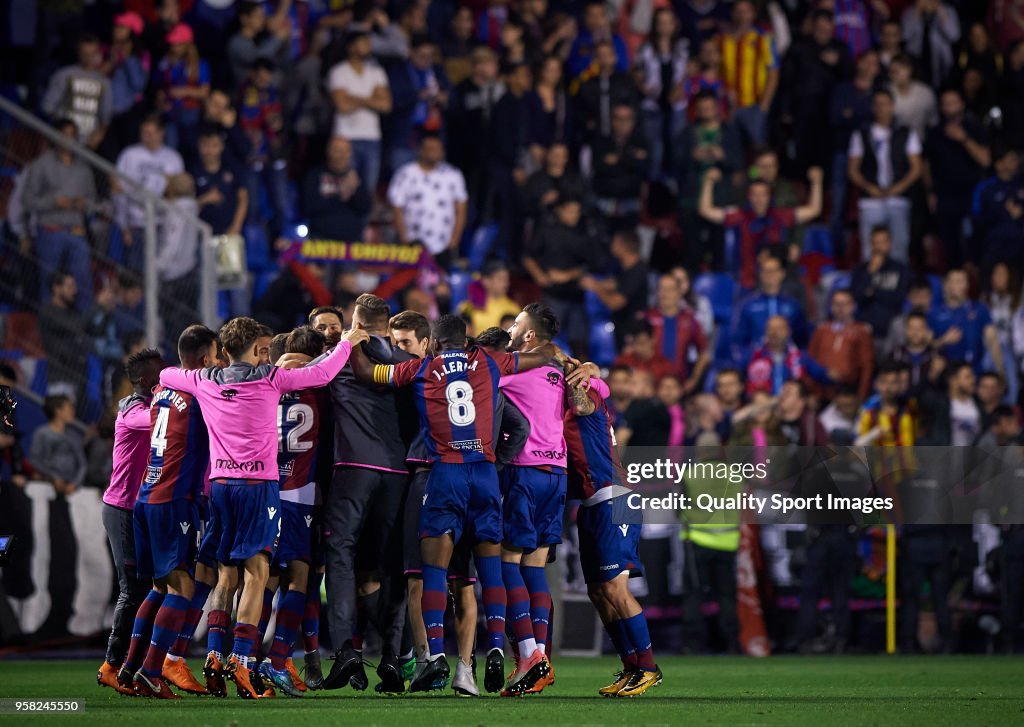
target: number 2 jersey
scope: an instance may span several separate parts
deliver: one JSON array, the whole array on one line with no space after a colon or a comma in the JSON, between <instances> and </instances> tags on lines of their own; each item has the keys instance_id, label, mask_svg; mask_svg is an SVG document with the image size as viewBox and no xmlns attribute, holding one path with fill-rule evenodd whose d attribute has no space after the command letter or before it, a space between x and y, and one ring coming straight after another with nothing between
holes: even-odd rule
<instances>
[{"instance_id":1,"label":"number 2 jersey","mask_svg":"<svg viewBox=\"0 0 1024 727\"><path fill-rule=\"evenodd\" d=\"M283 395L280 400L278 412L279 447L278 462L281 500L312 506L320 501L317 490L318 466L318 451L322 448L321 434L326 396L325 391L308 389Z\"/></svg>"},{"instance_id":2,"label":"number 2 jersey","mask_svg":"<svg viewBox=\"0 0 1024 727\"><path fill-rule=\"evenodd\" d=\"M190 500L202 495L210 458L209 437L200 407L194 396L174 389L158 387L150 407L150 456L145 478L139 493L138 502L157 504L183 499Z\"/></svg>"},{"instance_id":3,"label":"number 2 jersey","mask_svg":"<svg viewBox=\"0 0 1024 727\"><path fill-rule=\"evenodd\" d=\"M378 384L398 387L412 385L415 393L415 403L425 438L426 449L432 462L455 463L494 462L494 426L498 397L498 384L501 376L515 374L518 369L518 353L497 353L492 355L478 348L445 351L437 355L390 365L374 366L374 381Z\"/></svg>"}]
</instances>

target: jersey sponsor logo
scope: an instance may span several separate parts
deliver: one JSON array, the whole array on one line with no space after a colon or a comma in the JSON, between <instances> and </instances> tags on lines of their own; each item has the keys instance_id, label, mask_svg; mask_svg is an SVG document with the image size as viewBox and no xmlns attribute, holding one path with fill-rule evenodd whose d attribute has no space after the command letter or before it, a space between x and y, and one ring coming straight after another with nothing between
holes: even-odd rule
<instances>
[{"instance_id":1,"label":"jersey sponsor logo","mask_svg":"<svg viewBox=\"0 0 1024 727\"><path fill-rule=\"evenodd\" d=\"M221 389L220 394L223 398L230 401L234 399L238 394L238 390L234 389Z\"/></svg>"},{"instance_id":2,"label":"jersey sponsor logo","mask_svg":"<svg viewBox=\"0 0 1024 727\"><path fill-rule=\"evenodd\" d=\"M191 524L186 521L185 521L178 523L181 528L183 535L186 535L189 529L190 525Z\"/></svg>"},{"instance_id":3,"label":"jersey sponsor logo","mask_svg":"<svg viewBox=\"0 0 1024 727\"><path fill-rule=\"evenodd\" d=\"M534 450L530 452L534 456L554 460L562 460L566 459L566 455L565 451L558 451L550 450L546 451L542 450Z\"/></svg>"},{"instance_id":4,"label":"jersey sponsor logo","mask_svg":"<svg viewBox=\"0 0 1024 727\"><path fill-rule=\"evenodd\" d=\"M252 461L246 461L239 463L232 460L222 459L218 459L216 463L217 468L231 470L239 470L247 472L261 472L264 468L264 463L258 460Z\"/></svg>"},{"instance_id":5,"label":"jersey sponsor logo","mask_svg":"<svg viewBox=\"0 0 1024 727\"><path fill-rule=\"evenodd\" d=\"M463 352L446 352L442 354L444 360L441 367L431 372L437 381L442 381L444 377L453 374L476 370L479 362L474 360L471 364L467 360L467 355Z\"/></svg>"},{"instance_id":6,"label":"jersey sponsor logo","mask_svg":"<svg viewBox=\"0 0 1024 727\"><path fill-rule=\"evenodd\" d=\"M290 460L286 462L279 464L279 479L283 482L292 476L294 469L294 460Z\"/></svg>"},{"instance_id":7,"label":"jersey sponsor logo","mask_svg":"<svg viewBox=\"0 0 1024 727\"><path fill-rule=\"evenodd\" d=\"M268 514L268 518L272 520L275 516L277 512L277 508L276 508L272 506L268 506L267 509Z\"/></svg>"},{"instance_id":8,"label":"jersey sponsor logo","mask_svg":"<svg viewBox=\"0 0 1024 727\"><path fill-rule=\"evenodd\" d=\"M626 537L628 534L629 525L627 524L623 524L619 526L619 528L622 533L623 537Z\"/></svg>"},{"instance_id":9,"label":"jersey sponsor logo","mask_svg":"<svg viewBox=\"0 0 1024 727\"><path fill-rule=\"evenodd\" d=\"M447 443L449 447L455 450L462 450L482 452L483 450L481 439L474 439L468 440L451 441Z\"/></svg>"}]
</instances>

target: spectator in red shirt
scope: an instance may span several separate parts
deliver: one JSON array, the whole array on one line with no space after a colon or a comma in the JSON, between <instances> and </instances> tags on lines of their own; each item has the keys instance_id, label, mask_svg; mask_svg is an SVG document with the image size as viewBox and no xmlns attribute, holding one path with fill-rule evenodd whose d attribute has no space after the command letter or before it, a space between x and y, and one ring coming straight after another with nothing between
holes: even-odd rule
<instances>
[{"instance_id":1,"label":"spectator in red shirt","mask_svg":"<svg viewBox=\"0 0 1024 727\"><path fill-rule=\"evenodd\" d=\"M739 241L740 269L740 284L745 289L754 289L756 282L756 266L757 254L763 247L787 243L790 230L796 225L806 223L816 218L821 212L823 171L819 166L808 169L808 180L811 186L809 199L806 205L793 208L777 208L773 206L771 185L763 181L755 179L748 187L746 204L742 207L718 207L714 205L712 193L714 186L723 176L718 168L709 169L705 176L698 205L698 213L705 219L737 230Z\"/></svg>"},{"instance_id":2,"label":"spectator in red shirt","mask_svg":"<svg viewBox=\"0 0 1024 727\"><path fill-rule=\"evenodd\" d=\"M655 344L654 332L651 323L645 320L638 320L632 324L631 332L627 339L626 351L615 360L615 366L624 366L636 371L642 371L652 374L656 384L665 376L675 374L674 365L660 353Z\"/></svg>"},{"instance_id":3,"label":"spectator in red shirt","mask_svg":"<svg viewBox=\"0 0 1024 727\"><path fill-rule=\"evenodd\" d=\"M673 373L679 378L685 396L697 388L710 362L706 335L691 310L683 306L679 282L673 274L660 275L657 286L656 306L644 315L653 332L654 350L673 365Z\"/></svg>"},{"instance_id":4,"label":"spectator in red shirt","mask_svg":"<svg viewBox=\"0 0 1024 727\"><path fill-rule=\"evenodd\" d=\"M809 356L834 373L836 382L856 387L859 398L863 401L871 391L874 356L872 336L868 328L854 319L856 304L852 294L848 289L839 289L833 294L830 307L831 320L823 322L815 330L808 348Z\"/></svg>"}]
</instances>

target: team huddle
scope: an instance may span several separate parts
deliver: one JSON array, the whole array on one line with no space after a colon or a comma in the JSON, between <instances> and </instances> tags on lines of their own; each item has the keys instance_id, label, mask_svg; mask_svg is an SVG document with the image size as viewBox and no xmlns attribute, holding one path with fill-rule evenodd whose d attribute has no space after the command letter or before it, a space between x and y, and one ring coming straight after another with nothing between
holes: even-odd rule
<instances>
[{"instance_id":1,"label":"team huddle","mask_svg":"<svg viewBox=\"0 0 1024 727\"><path fill-rule=\"evenodd\" d=\"M118 571L120 591L105 660L96 681L126 695L178 700L180 692L226 697L229 680L241 698L256 699L322 689L369 688L362 639L371 624L381 639L376 691L388 694L453 689L458 695L479 696L476 667L479 580L487 633L483 690L509 697L538 693L556 682L551 660L551 597L544 569L560 539L566 500L578 500L579 557L591 599L622 661L622 671L599 694L632 698L661 682L642 609L626 587L629 575L639 572L639 524L615 522L616 501L629 493L614 441L607 389L595 365L568 358L551 343L558 332L557 317L542 304L527 305L508 332L494 327L469 340L464 320L447 314L432 324L412 310L391 317L386 301L367 293L358 298L348 330L340 309L315 308L306 325L279 335L249 317L234 318L217 332L195 324L178 338L179 367L166 367L158 351L141 351L126 363L134 393L119 403L111 483L104 495L104 524ZM188 649L205 611L208 652L200 681L187 665ZM321 585L326 586L326 620L335 656L326 677L320 665ZM453 677L445 651L445 613L452 600L458 657ZM276 598L276 623L268 652L263 643ZM505 677L505 638L511 645L516 667ZM291 658L300 640L304 655L302 675Z\"/></svg>"}]
</instances>

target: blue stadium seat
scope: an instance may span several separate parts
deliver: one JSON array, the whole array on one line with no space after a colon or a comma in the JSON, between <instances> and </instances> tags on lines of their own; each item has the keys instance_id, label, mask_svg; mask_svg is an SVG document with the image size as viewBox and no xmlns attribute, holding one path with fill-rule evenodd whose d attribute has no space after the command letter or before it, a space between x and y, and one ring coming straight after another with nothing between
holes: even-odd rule
<instances>
[{"instance_id":1,"label":"blue stadium seat","mask_svg":"<svg viewBox=\"0 0 1024 727\"><path fill-rule=\"evenodd\" d=\"M89 354L87 361L87 373L85 391L85 403L82 416L87 423L97 421L102 413L103 405L103 362L96 354Z\"/></svg>"},{"instance_id":2,"label":"blue stadium seat","mask_svg":"<svg viewBox=\"0 0 1024 727\"><path fill-rule=\"evenodd\" d=\"M609 321L592 321L590 326L589 347L589 355L591 360L600 366L612 366L617 354L614 332L614 325Z\"/></svg>"},{"instance_id":3,"label":"blue stadium seat","mask_svg":"<svg viewBox=\"0 0 1024 727\"><path fill-rule=\"evenodd\" d=\"M941 275L932 274L928 274L928 280L932 290L933 305L941 301L943 297L943 281Z\"/></svg>"},{"instance_id":4,"label":"blue stadium seat","mask_svg":"<svg viewBox=\"0 0 1024 727\"><path fill-rule=\"evenodd\" d=\"M48 389L48 363L46 359L37 359L35 367L33 379L30 385L31 391L41 397L45 397Z\"/></svg>"},{"instance_id":5,"label":"blue stadium seat","mask_svg":"<svg viewBox=\"0 0 1024 727\"><path fill-rule=\"evenodd\" d=\"M456 308L469 298L469 286L473 281L472 273L465 271L458 270L449 273L449 285L452 297L451 304L453 309Z\"/></svg>"},{"instance_id":6,"label":"blue stadium seat","mask_svg":"<svg viewBox=\"0 0 1024 727\"><path fill-rule=\"evenodd\" d=\"M605 304L601 300L599 296L591 291L584 291L585 308L589 319L593 322L606 322L610 320L611 316L611 312Z\"/></svg>"},{"instance_id":7,"label":"blue stadium seat","mask_svg":"<svg viewBox=\"0 0 1024 727\"><path fill-rule=\"evenodd\" d=\"M32 438L35 432L47 423L45 415L41 406L27 397L23 396L16 396L18 403L16 417L16 428L23 436L20 444L24 452L30 451Z\"/></svg>"},{"instance_id":8,"label":"blue stadium seat","mask_svg":"<svg viewBox=\"0 0 1024 727\"><path fill-rule=\"evenodd\" d=\"M474 232L471 238L468 251L469 267L473 270L481 270L491 251L498 232L498 226L494 224L488 224L480 227Z\"/></svg>"},{"instance_id":9,"label":"blue stadium seat","mask_svg":"<svg viewBox=\"0 0 1024 727\"><path fill-rule=\"evenodd\" d=\"M736 294L736 282L732 276L724 273L704 273L696 277L693 281L693 287L696 292L706 297L711 304L715 320L720 326L727 325L731 322L734 299Z\"/></svg>"},{"instance_id":10,"label":"blue stadium seat","mask_svg":"<svg viewBox=\"0 0 1024 727\"><path fill-rule=\"evenodd\" d=\"M262 272L275 267L270 255L270 244L265 229L261 224L249 223L244 226L243 233L246 245L247 266L251 272Z\"/></svg>"}]
</instances>

